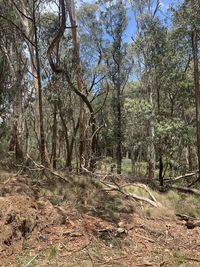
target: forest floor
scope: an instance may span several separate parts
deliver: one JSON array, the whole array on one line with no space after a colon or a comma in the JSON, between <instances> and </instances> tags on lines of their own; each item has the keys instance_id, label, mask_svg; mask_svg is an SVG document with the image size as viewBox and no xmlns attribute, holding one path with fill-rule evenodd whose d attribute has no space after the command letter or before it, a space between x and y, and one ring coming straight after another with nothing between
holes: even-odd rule
<instances>
[{"instance_id":1,"label":"forest floor","mask_svg":"<svg viewBox=\"0 0 200 267\"><path fill-rule=\"evenodd\" d=\"M128 209L124 207L117 210L117 217L109 215L105 216L99 216L106 212L99 213L100 206L91 207L82 190L81 192L76 188L76 194L80 194L80 199L84 198L83 205L88 205L88 210L81 209L79 205L72 205L73 202L79 203L71 196L71 202L58 199L64 193L59 190L56 191L57 198L46 189L41 184L34 182L27 176L4 171L0 171L0 266L25 267L35 266L42 267L71 267L122 266L126 267L143 266L200 266L200 226L193 229L188 229L183 221L178 220L176 216L170 216L162 213L156 216L147 216L140 211L145 207L140 203L139 205L135 203L138 209ZM105 198L103 201L110 201Z\"/></svg>"}]
</instances>

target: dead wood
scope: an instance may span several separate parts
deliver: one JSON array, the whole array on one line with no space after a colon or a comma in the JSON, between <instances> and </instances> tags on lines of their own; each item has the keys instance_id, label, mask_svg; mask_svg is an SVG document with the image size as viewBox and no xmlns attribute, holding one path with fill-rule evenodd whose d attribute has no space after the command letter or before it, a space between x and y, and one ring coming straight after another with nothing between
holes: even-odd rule
<instances>
[{"instance_id":1,"label":"dead wood","mask_svg":"<svg viewBox=\"0 0 200 267\"><path fill-rule=\"evenodd\" d=\"M124 188L128 186L133 186L138 187L145 190L150 196L153 201L157 203L158 202L155 197L150 190L147 185L139 183L132 183L128 184L121 186Z\"/></svg>"},{"instance_id":2,"label":"dead wood","mask_svg":"<svg viewBox=\"0 0 200 267\"><path fill-rule=\"evenodd\" d=\"M83 166L83 169L90 177L94 178L98 178L100 182L104 187L104 190L109 191L115 191L119 192L127 197L131 198L137 201L140 201L145 202L157 208L162 206L160 202L157 201L146 185L141 184L137 183L136 184L132 183L127 184L123 185L120 185L117 183L115 178L119 178L116 176L117 177L113 177L113 175L108 175L101 177L101 175L96 175L84 167ZM125 187L130 186L130 185L139 187L147 191L149 194L151 198L151 199L145 197L139 196L133 193L128 192L124 190ZM105 182L105 180L108 176L111 180L113 184Z\"/></svg>"},{"instance_id":3,"label":"dead wood","mask_svg":"<svg viewBox=\"0 0 200 267\"><path fill-rule=\"evenodd\" d=\"M133 193L130 193L123 190L123 187L125 186L121 186L121 187L115 183L115 185L103 182L104 181L99 181L105 186L105 190L108 191L117 191L126 196L127 197L131 198L138 201L142 201L147 203L157 208L162 206L161 203L158 202L147 198L145 197L139 196Z\"/></svg>"},{"instance_id":4,"label":"dead wood","mask_svg":"<svg viewBox=\"0 0 200 267\"><path fill-rule=\"evenodd\" d=\"M169 188L173 189L177 189L176 190L184 193L188 193L200 196L200 190L199 190L192 188L185 187L174 185L170 185Z\"/></svg>"},{"instance_id":5,"label":"dead wood","mask_svg":"<svg viewBox=\"0 0 200 267\"><path fill-rule=\"evenodd\" d=\"M134 236L141 238L148 241L149 242L153 243L156 241L150 238L137 233L134 233Z\"/></svg>"},{"instance_id":6,"label":"dead wood","mask_svg":"<svg viewBox=\"0 0 200 267\"><path fill-rule=\"evenodd\" d=\"M15 166L18 167L22 168L20 169L25 169L31 171L39 171L43 172L43 174L49 178L47 172L48 172L58 178L65 181L65 182L70 183L71 181L72 180L68 178L70 177L65 177L58 173L59 172L53 171L53 170L49 168L44 166L44 165L36 163L29 155L27 155L27 159L28 159L33 163L34 167L28 167L30 166L16 164Z\"/></svg>"},{"instance_id":7,"label":"dead wood","mask_svg":"<svg viewBox=\"0 0 200 267\"><path fill-rule=\"evenodd\" d=\"M166 181L175 182L181 179L188 178L194 176L196 176L199 171L200 170L195 170L195 171L188 173L186 173L186 174L175 177L170 177L163 179Z\"/></svg>"},{"instance_id":8,"label":"dead wood","mask_svg":"<svg viewBox=\"0 0 200 267\"><path fill-rule=\"evenodd\" d=\"M176 215L180 221L181 220L187 221L190 220L194 220L195 218L187 215L185 214L176 214Z\"/></svg>"}]
</instances>

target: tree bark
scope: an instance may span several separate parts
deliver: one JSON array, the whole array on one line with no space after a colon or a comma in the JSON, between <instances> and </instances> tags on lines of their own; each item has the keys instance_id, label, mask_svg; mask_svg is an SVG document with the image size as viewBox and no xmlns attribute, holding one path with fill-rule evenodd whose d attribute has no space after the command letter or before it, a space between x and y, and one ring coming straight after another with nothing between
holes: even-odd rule
<instances>
[{"instance_id":1,"label":"tree bark","mask_svg":"<svg viewBox=\"0 0 200 267\"><path fill-rule=\"evenodd\" d=\"M56 163L57 147L57 105L58 104L54 103L53 120L53 125L52 142L52 148L51 159L51 163L53 168L56 169Z\"/></svg>"},{"instance_id":2,"label":"tree bark","mask_svg":"<svg viewBox=\"0 0 200 267\"><path fill-rule=\"evenodd\" d=\"M153 179L155 174L155 153L154 138L155 134L154 119L152 118L150 118L148 128L148 132L149 142L147 152L147 175L149 179ZM153 94L151 86L149 86L148 91L148 98L149 102L152 106L153 108Z\"/></svg>"},{"instance_id":3,"label":"tree bark","mask_svg":"<svg viewBox=\"0 0 200 267\"><path fill-rule=\"evenodd\" d=\"M45 139L43 120L42 93L41 73L40 64L39 46L38 33L36 17L36 10L38 7L38 3L35 1L33 1L33 5L31 9L32 11L32 17L30 21L27 9L27 7L23 0L20 0L21 8L21 12L16 8L24 30L25 34L29 38L25 40L27 44L30 57L30 61L31 69L33 77L33 85L35 90L36 100L36 107L37 129L37 135L39 142L39 146L41 162L44 165L49 165L49 161Z\"/></svg>"},{"instance_id":4,"label":"tree bark","mask_svg":"<svg viewBox=\"0 0 200 267\"><path fill-rule=\"evenodd\" d=\"M39 56L38 37L38 32L36 22L35 6L34 5L33 12L33 19L34 35L35 41L34 39L35 49L35 65L37 77L36 75L36 81L37 83L35 88L36 90L36 100L37 98L36 105L36 109L38 114L38 118L40 143L40 154L41 162L44 166L48 166L49 165L49 161L47 153L47 150L45 142L44 126L43 121L43 112L42 93L41 75L40 62ZM32 57L34 56L33 54Z\"/></svg>"},{"instance_id":5,"label":"tree bark","mask_svg":"<svg viewBox=\"0 0 200 267\"><path fill-rule=\"evenodd\" d=\"M120 88L117 88L117 147L116 151L117 169L117 174L121 174L122 170L122 120L121 103L121 97Z\"/></svg>"},{"instance_id":6,"label":"tree bark","mask_svg":"<svg viewBox=\"0 0 200 267\"><path fill-rule=\"evenodd\" d=\"M197 148L198 164L198 168L200 171L200 93L199 76L198 57L198 41L197 30L194 28L192 32L192 47L193 51L194 69L194 75L195 91L196 109L196 116L197 134ZM198 178L200 181L200 173L199 171Z\"/></svg>"},{"instance_id":7,"label":"tree bark","mask_svg":"<svg viewBox=\"0 0 200 267\"><path fill-rule=\"evenodd\" d=\"M72 37L74 49L74 58L76 61L76 69L77 67L76 74L77 84L78 90L82 93L84 93L84 90L83 85L81 80L83 76L80 59L80 46L77 29L77 20L75 11L75 7L74 0L70 1L68 0L67 3L69 14L69 15L71 26ZM80 140L79 149L79 158L80 170L83 163L84 165L85 158L87 153L86 150L86 136L85 138L86 130L86 119L85 104L81 96L80 99L80 117L79 136Z\"/></svg>"}]
</instances>

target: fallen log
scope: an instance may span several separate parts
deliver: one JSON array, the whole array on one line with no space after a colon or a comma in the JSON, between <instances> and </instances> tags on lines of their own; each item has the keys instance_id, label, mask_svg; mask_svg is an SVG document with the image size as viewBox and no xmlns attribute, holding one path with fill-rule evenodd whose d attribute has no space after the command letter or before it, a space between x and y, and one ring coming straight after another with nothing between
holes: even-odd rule
<instances>
[{"instance_id":1,"label":"fallen log","mask_svg":"<svg viewBox=\"0 0 200 267\"><path fill-rule=\"evenodd\" d=\"M197 175L197 174L199 171L200 170L195 170L195 171L188 173L186 173L186 174L175 177L172 177L164 178L165 181L175 182L181 179L187 178Z\"/></svg>"},{"instance_id":2,"label":"fallen log","mask_svg":"<svg viewBox=\"0 0 200 267\"><path fill-rule=\"evenodd\" d=\"M162 204L156 200L156 199L150 191L147 186L142 184L136 183L137 184L131 183L132 184L119 185L115 180L113 176L109 176L110 177L113 183L114 184L112 184L105 182L105 178L109 175L105 175L102 177L98 175L96 175L84 167L81 168L91 177L94 178L98 178L100 183L104 186L104 190L109 191L117 191L126 196L135 200L145 202L153 206L154 207L159 208L157 207L162 207ZM130 186L130 185L135 186L142 188L148 192L151 198L151 199L145 197L139 196L133 193L126 192L124 189L125 187Z\"/></svg>"},{"instance_id":3,"label":"fallen log","mask_svg":"<svg viewBox=\"0 0 200 267\"><path fill-rule=\"evenodd\" d=\"M131 198L138 201L142 201L147 203L157 208L162 206L160 202L152 200L148 198L136 195L137 194L127 192L122 189L125 186L119 187L121 186L114 184L116 185L109 184L102 181L101 182L102 184L107 187L107 191L117 191L126 196L127 197Z\"/></svg>"},{"instance_id":4,"label":"fallen log","mask_svg":"<svg viewBox=\"0 0 200 267\"><path fill-rule=\"evenodd\" d=\"M183 193L187 193L194 194L200 196L200 190L199 190L192 188L185 187L174 185L169 185L169 188L173 189L177 189L176 190L181 192Z\"/></svg>"}]
</instances>

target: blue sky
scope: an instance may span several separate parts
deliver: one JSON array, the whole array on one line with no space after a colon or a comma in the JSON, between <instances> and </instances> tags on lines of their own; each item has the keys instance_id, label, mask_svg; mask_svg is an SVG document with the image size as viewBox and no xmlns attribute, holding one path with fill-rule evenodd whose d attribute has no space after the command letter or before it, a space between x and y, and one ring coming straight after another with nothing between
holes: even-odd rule
<instances>
[{"instance_id":1,"label":"blue sky","mask_svg":"<svg viewBox=\"0 0 200 267\"><path fill-rule=\"evenodd\" d=\"M164 21L164 19L169 19L170 17L170 12L167 10L171 7L169 6L175 6L183 2L183 0L161 0L161 10L160 15ZM136 24L134 20L134 16L132 10L131 12L131 8L130 10L128 10L129 23L127 28L127 32L125 38L125 39L127 42L131 41L131 37L134 36L136 29ZM93 0L88 0L91 1Z\"/></svg>"},{"instance_id":2,"label":"blue sky","mask_svg":"<svg viewBox=\"0 0 200 267\"><path fill-rule=\"evenodd\" d=\"M183 2L183 0L160 0L161 6L161 10L160 15L163 20L168 18L170 17L170 13L168 10L170 6L175 6ZM136 29L136 24L134 20L134 15L131 9L131 7L128 11L129 22L128 25L126 33L125 40L127 42L131 42L132 39L130 38L133 37L135 35ZM81 6L82 3L93 3L96 1L94 0L75 0L76 2L76 6L77 8ZM54 12L57 11L57 6L55 6L55 2L54 4L48 4L50 5L46 6L46 10L50 10ZM155 1L157 0L153 0Z\"/></svg>"}]
</instances>

